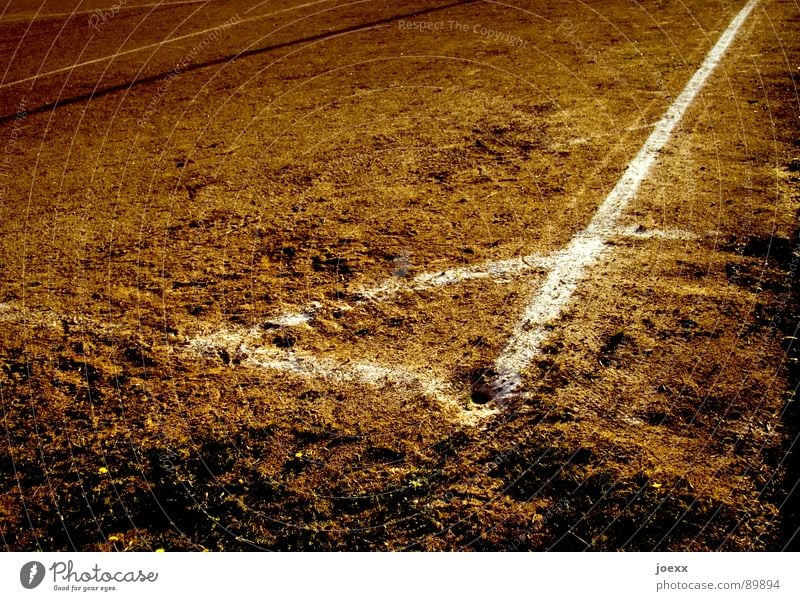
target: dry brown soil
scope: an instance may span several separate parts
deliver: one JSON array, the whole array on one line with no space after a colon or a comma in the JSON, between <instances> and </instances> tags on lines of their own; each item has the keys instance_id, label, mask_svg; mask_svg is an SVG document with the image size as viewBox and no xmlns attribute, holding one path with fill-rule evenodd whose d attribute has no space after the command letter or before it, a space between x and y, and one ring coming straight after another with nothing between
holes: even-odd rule
<instances>
[{"instance_id":1,"label":"dry brown soil","mask_svg":"<svg viewBox=\"0 0 800 601\"><path fill-rule=\"evenodd\" d=\"M420 289L410 285L421 274L560 250L583 228L743 3L738 1L587 0L324 2L235 0L135 9L136 0L90 27L91 14L42 16L112 6L114 0L5 0L0 9L0 538L7 550L273 549L278 550L778 550L796 544L798 460L792 444L799 430L795 406L800 138L800 7L792 0L761 0L686 115L622 220L640 235L614 237L600 264L591 268L524 377L522 393L501 406L475 392L546 273L541 269ZM308 321L285 325L281 317L311 309ZM383 284L396 293L375 299L363 292Z\"/></svg>"}]
</instances>

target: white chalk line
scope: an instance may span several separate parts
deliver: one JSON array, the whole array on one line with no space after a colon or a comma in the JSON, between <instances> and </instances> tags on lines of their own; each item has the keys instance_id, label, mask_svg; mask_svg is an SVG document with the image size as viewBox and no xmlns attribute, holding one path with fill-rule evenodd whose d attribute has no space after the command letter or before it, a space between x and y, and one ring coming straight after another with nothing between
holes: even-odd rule
<instances>
[{"instance_id":1,"label":"white chalk line","mask_svg":"<svg viewBox=\"0 0 800 601\"><path fill-rule=\"evenodd\" d=\"M531 270L550 270L545 281L524 311L503 351L496 361L493 386L496 401L516 392L521 382L521 373L538 353L549 332L549 326L560 316L587 269L599 260L612 236L621 235L644 237L674 237L674 232L619 230L618 219L648 174L659 153L670 139L674 129L719 62L758 0L750 0L734 19L708 54L703 63L660 121L630 165L596 212L588 226L573 238L566 248L548 256L532 255L487 263L481 266L458 268L415 276L409 283L392 280L359 293L367 301L382 301L402 290L418 290L461 283L468 280L520 275ZM415 389L443 403L464 409L451 392L451 385L418 370L382 366L375 363L333 360L317 356L250 345L248 341L253 335L254 330L219 330L215 334L198 337L191 341L190 348L201 354L219 348L243 355L242 361L252 366L338 381L358 382L380 388L389 385ZM214 28L182 36L1 85L2 88L173 42L197 36L219 28ZM288 314L273 320L277 325L292 326L307 323L318 307L312 307L312 311ZM258 15L235 23L259 20L271 15ZM285 12L320 2L313 2L273 13ZM490 414L496 409L483 407L481 413ZM473 411L471 416L478 417L478 411Z\"/></svg>"},{"instance_id":2,"label":"white chalk line","mask_svg":"<svg viewBox=\"0 0 800 601\"><path fill-rule=\"evenodd\" d=\"M521 375L540 351L542 342L546 339L554 321L560 317L587 269L598 261L606 249L611 232L616 232L622 212L638 191L641 184L649 173L660 151L665 147L677 125L718 64L758 0L749 0L732 21L706 56L701 65L659 122L638 153L596 212L588 226L574 237L562 254L562 260L556 262L545 281L524 310L506 346L496 361L493 388L496 399L503 399L516 393L521 385Z\"/></svg>"},{"instance_id":3,"label":"white chalk line","mask_svg":"<svg viewBox=\"0 0 800 601\"><path fill-rule=\"evenodd\" d=\"M375 362L351 360L344 361L295 350L284 350L262 345L263 330L257 328L223 328L191 338L188 348L194 353L203 356L218 357L223 349L242 366L290 373L306 378L326 380L335 383L353 383L368 386L379 390L388 387L416 392L454 410L458 420L473 425L495 412L496 408L485 406L475 406L465 411L469 398L469 391L458 392L453 385L439 378L432 372L398 366L386 366Z\"/></svg>"},{"instance_id":4,"label":"white chalk line","mask_svg":"<svg viewBox=\"0 0 800 601\"><path fill-rule=\"evenodd\" d=\"M223 349L231 356L242 356L240 362L251 367L291 373L308 378L318 378L335 382L347 382L367 385L378 389L388 386L416 391L444 405L459 409L463 414L460 420L473 425L497 411L494 407L473 405L470 411L464 411L468 393L459 394L451 384L426 372L401 366L388 367L374 362L345 361L319 357L296 351L285 351L261 345L264 328L219 328L215 330L207 328L212 331L190 339L188 349L193 355L218 356ZM482 279L491 279L495 282L507 281L533 271L550 270L561 257L562 251L547 256L533 254L489 262L473 266L426 272L409 279L395 278L355 292L362 300L353 305L338 308L353 309L360 304L386 301L403 290L420 291ZM98 328L105 332L117 330L111 323L95 324L81 316L62 316L50 310L37 310L20 307L15 303L0 303L0 320L51 328L62 328L65 321L80 328ZM286 313L263 322L271 327L290 328L309 324L323 307L323 303L315 302L308 305L305 310ZM641 230L633 226L618 230L620 236L655 237L693 240L696 236L682 230Z\"/></svg>"},{"instance_id":5,"label":"white chalk line","mask_svg":"<svg viewBox=\"0 0 800 601\"><path fill-rule=\"evenodd\" d=\"M190 341L189 348L196 354L218 356L223 349L242 365L335 382L346 382L366 385L379 389L389 386L395 389L403 387L420 393L444 405L459 410L460 421L473 425L499 411L499 405L475 405L466 403L469 392L459 394L451 383L421 369L394 365L390 367L373 362L335 359L293 350L285 351L262 345L263 327L248 328L224 328L197 336ZM354 291L354 295L362 299L353 305L336 305L340 309L352 309L365 303L383 302L402 291L418 291L459 284L478 279L491 279L496 282L522 276L531 271L553 271L560 262L574 259L568 249L545 255L534 254L489 262L474 266L422 273L408 280L397 278L387 280L375 286ZM308 305L305 310L286 313L263 322L270 327L295 327L311 324L323 303L316 302ZM608 236L675 239L696 239L697 235L681 230L643 230L634 225L608 232ZM463 410L470 405L470 411Z\"/></svg>"},{"instance_id":6,"label":"white chalk line","mask_svg":"<svg viewBox=\"0 0 800 601\"><path fill-rule=\"evenodd\" d=\"M323 3L330 2L330 0L317 0L303 4L290 7L269 13L240 19L232 23L224 23L208 29L179 36L143 46L118 52L111 55L85 61L61 68L38 74L8 83L0 83L0 89L10 87L61 73L68 72L78 68L111 60L123 56L155 48L160 48L169 44L206 34L216 30L227 29L241 24L255 21Z\"/></svg>"},{"instance_id":7,"label":"white chalk line","mask_svg":"<svg viewBox=\"0 0 800 601\"><path fill-rule=\"evenodd\" d=\"M385 281L377 286L356 291L356 295L371 301L380 301L385 300L403 290L414 291L422 291L433 288L457 284L472 280L491 278L507 278L521 275L530 271L546 270L552 268L553 258L539 254L532 254L512 258L489 262L475 266L458 267L445 270L422 273L407 280L399 277Z\"/></svg>"},{"instance_id":8,"label":"white chalk line","mask_svg":"<svg viewBox=\"0 0 800 601\"><path fill-rule=\"evenodd\" d=\"M30 22L34 22L42 20L93 14L107 14L113 10L114 14L125 11L148 8L177 6L182 5L208 3L210 0L179 0L181 1L130 5L122 5L118 4L112 7L81 10L82 11L26 15L14 14L0 19L0 24L7 23Z\"/></svg>"},{"instance_id":9,"label":"white chalk line","mask_svg":"<svg viewBox=\"0 0 800 601\"><path fill-rule=\"evenodd\" d=\"M194 355L220 357L222 349L241 364L253 368L290 373L306 378L365 385L378 389L389 386L395 389L402 388L419 393L447 407L458 410L458 420L471 426L498 412L500 406L468 404L469 391L459 393L452 384L424 370L394 365L390 367L373 362L333 359L294 350L285 350L263 345L264 326L286 328L309 325L323 307L323 303L313 302L302 311L289 312L264 321L261 326L250 328L207 328L207 332L188 339L187 350ZM338 309L351 310L366 303L384 302L402 291L419 291L464 283L472 280L491 279L495 282L507 282L533 271L553 271L559 262L571 259L568 249L545 255L533 254L483 263L478 265L422 273L410 279L396 278L353 292L361 300L351 305L336 304ZM62 327L65 318L49 310L34 310L22 308L10 303L0 303L0 320L51 328ZM697 235L681 230L644 230L635 226L627 226L608 233L609 236L676 239L696 239ZM112 324L93 324L82 317L75 316L66 320L82 328L97 327L104 331L116 330Z\"/></svg>"},{"instance_id":10,"label":"white chalk line","mask_svg":"<svg viewBox=\"0 0 800 601\"><path fill-rule=\"evenodd\" d=\"M211 357L221 360L223 350L240 365L244 367L289 373L308 379L319 379L335 383L347 383L366 386L379 390L389 387L395 390L404 390L421 395L436 402L449 411L450 417L467 425L475 425L497 411L491 406L469 406L469 391L459 389L438 377L433 371L393 365L389 366L370 361L344 360L326 357L292 349L281 349L263 344L264 328L224 327L220 328L205 324L205 332L189 338L184 350L191 356ZM0 322L11 322L20 325L53 329L62 329L65 322L81 331L98 330L107 333L117 333L118 328L112 323L94 321L85 317L63 317L52 311L25 308L9 303L0 303Z\"/></svg>"},{"instance_id":11,"label":"white chalk line","mask_svg":"<svg viewBox=\"0 0 800 601\"><path fill-rule=\"evenodd\" d=\"M562 250L547 254L534 254L487 262L476 265L422 273L411 278L395 277L384 281L374 286L355 289L349 293L358 301L350 304L340 302L335 304L336 309L348 311L368 303L385 302L401 292L419 292L440 287L462 284L473 280L490 279L496 283L508 282L532 272L550 272L559 261L571 260L567 250ZM624 226L608 232L609 237L616 236L628 238L686 240L694 240L699 237L694 233L679 229L643 229L637 226ZM301 310L285 313L266 320L269 325L280 327L292 327L310 323L324 306L321 302L312 302Z\"/></svg>"}]
</instances>

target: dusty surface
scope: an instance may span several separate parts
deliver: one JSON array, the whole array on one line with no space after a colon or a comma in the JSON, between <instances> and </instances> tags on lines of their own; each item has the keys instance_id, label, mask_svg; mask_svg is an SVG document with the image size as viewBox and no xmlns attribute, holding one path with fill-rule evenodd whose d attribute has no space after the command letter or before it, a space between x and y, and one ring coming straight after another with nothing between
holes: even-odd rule
<instances>
[{"instance_id":1,"label":"dusty surface","mask_svg":"<svg viewBox=\"0 0 800 601\"><path fill-rule=\"evenodd\" d=\"M513 400L498 407L479 387L546 271L534 258L561 250L586 223L741 5L737 2L519 2L516 9L486 2L267 3L239 0L120 11L90 25L91 14L31 18L114 4L9 0L0 10L0 392L3 438L0 477L0 533L6 549L406 549L579 550L782 549L797 530L795 435L798 171L800 167L798 5L786 0L761 1L685 118L622 220L635 235L620 235L579 287ZM506 271L462 281L466 274L507 259Z\"/></svg>"}]
</instances>

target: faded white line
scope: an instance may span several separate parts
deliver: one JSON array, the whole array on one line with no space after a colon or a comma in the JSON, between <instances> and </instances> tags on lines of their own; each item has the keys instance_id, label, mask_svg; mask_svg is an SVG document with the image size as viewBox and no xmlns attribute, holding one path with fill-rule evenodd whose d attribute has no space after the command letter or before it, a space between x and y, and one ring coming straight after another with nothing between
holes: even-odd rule
<instances>
[{"instance_id":1,"label":"faded white line","mask_svg":"<svg viewBox=\"0 0 800 601\"><path fill-rule=\"evenodd\" d=\"M15 325L51 328L63 327L65 325L82 325L86 320L80 316L61 316L50 310L34 310L27 308L21 307L15 303L0 303L0 322L17 324Z\"/></svg>"},{"instance_id":2,"label":"faded white line","mask_svg":"<svg viewBox=\"0 0 800 601\"><path fill-rule=\"evenodd\" d=\"M371 300L385 300L403 290L418 291L462 283L469 280L493 278L506 278L530 272L551 269L553 264L553 258L537 254L530 255L489 262L473 266L453 268L441 271L434 271L423 273L406 280L399 278L388 280L377 286L356 291L358 296Z\"/></svg>"},{"instance_id":3,"label":"faded white line","mask_svg":"<svg viewBox=\"0 0 800 601\"><path fill-rule=\"evenodd\" d=\"M380 302L386 301L403 291L419 292L434 288L460 284L471 280L490 279L496 283L508 281L534 271L549 272L558 261L569 260L569 254L562 250L548 255L534 254L487 262L483 264L422 273L408 279L397 277L386 280L376 285L353 290L351 294L360 300L351 305L338 303L337 307L344 310L350 310L365 303ZM646 229L636 226L625 226L609 232L609 236L617 236L647 239L651 238L689 240L698 239L697 235L687 231L678 229ZM277 327L292 327L310 323L322 307L323 303L315 302L308 305L302 310L282 314L266 320L267 324Z\"/></svg>"},{"instance_id":4,"label":"faded white line","mask_svg":"<svg viewBox=\"0 0 800 601\"><path fill-rule=\"evenodd\" d=\"M388 386L396 390L405 390L419 393L452 410L458 421L473 425L495 413L496 409L485 406L477 407L473 405L467 411L468 395L464 393L461 400L452 386L429 373L417 369L411 370L396 366L389 367L371 362L345 361L295 353L286 353L283 357L275 356L275 351L264 348L253 348L240 363L253 367L296 374L304 377L317 378L333 382L362 384L379 390Z\"/></svg>"},{"instance_id":5,"label":"faded white line","mask_svg":"<svg viewBox=\"0 0 800 601\"><path fill-rule=\"evenodd\" d=\"M552 268L554 257L533 254L489 262L473 266L426 272L410 278L395 277L370 287L362 287L351 291L352 296L359 300L351 304L337 303L336 307L343 310L349 310L367 303L383 302L404 291L418 292L439 287L458 284L472 280L492 278L496 281L521 276L532 271L545 271ZM299 310L268 318L265 323L272 326L289 327L302 325L312 321L323 305L317 301Z\"/></svg>"},{"instance_id":6,"label":"faded white line","mask_svg":"<svg viewBox=\"0 0 800 601\"><path fill-rule=\"evenodd\" d=\"M460 421L469 424L474 424L496 411L490 407L472 407L470 411L465 411L468 397L466 391L460 396L451 384L436 377L432 372L395 366L390 367L373 362L328 358L293 350L284 350L262 345L260 329L223 328L191 338L187 349L197 355L218 357L223 350L241 365L255 368L292 373L303 377L324 379L333 382L362 384L378 389L389 386L395 389L404 389L417 392L454 410Z\"/></svg>"},{"instance_id":7,"label":"faded white line","mask_svg":"<svg viewBox=\"0 0 800 601\"><path fill-rule=\"evenodd\" d=\"M495 363L496 376L493 382L495 397L501 400L517 391L521 383L521 373L539 353L541 346L554 322L561 314L587 269L598 261L606 247L606 243L618 226L618 221L624 209L636 193L655 162L658 154L668 142L675 128L696 96L718 64L758 0L749 0L733 20L707 55L702 64L673 103L595 214L589 225L571 241L541 287L528 304L516 326L509 341Z\"/></svg>"},{"instance_id":8,"label":"faded white line","mask_svg":"<svg viewBox=\"0 0 800 601\"><path fill-rule=\"evenodd\" d=\"M467 425L475 425L497 411L494 407L470 405L468 391L461 390L436 375L433 370L393 365L389 366L370 361L363 361L326 357L292 349L285 350L264 344L264 328L225 327L215 328L207 324L205 333L185 338L184 352L195 357L213 357L221 360L226 353L228 359L246 367L289 373L308 378L317 378L336 383L350 383L363 385L379 390L390 387L396 390L414 392L435 401L444 408L450 410L449 417ZM25 310L10 303L0 303L0 322L13 322L25 326L59 329L71 326L114 333L116 327L112 324L99 322L83 317L66 317L47 310Z\"/></svg>"},{"instance_id":9,"label":"faded white line","mask_svg":"<svg viewBox=\"0 0 800 601\"><path fill-rule=\"evenodd\" d=\"M280 315L272 319L267 320L264 324L273 327L293 327L305 324L312 320L318 311L322 307L322 303L314 302L309 304L306 310L302 312L293 312Z\"/></svg>"}]
</instances>

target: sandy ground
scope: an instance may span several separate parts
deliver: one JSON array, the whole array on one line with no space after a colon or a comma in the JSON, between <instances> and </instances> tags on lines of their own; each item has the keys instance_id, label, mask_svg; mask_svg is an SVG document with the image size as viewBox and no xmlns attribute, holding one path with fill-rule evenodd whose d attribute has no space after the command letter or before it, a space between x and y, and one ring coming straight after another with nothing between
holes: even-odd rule
<instances>
[{"instance_id":1,"label":"sandy ground","mask_svg":"<svg viewBox=\"0 0 800 601\"><path fill-rule=\"evenodd\" d=\"M777 550L796 543L797 517L794 392L796 379L799 119L798 4L787 0L761 0L686 114L622 219L599 263L590 267L511 398L499 402L486 384L522 313L569 242L589 221L743 2L461 2L215 1L156 7L106 2L11 0L0 8L0 393L3 426L0 533L7 550L208 549Z\"/></svg>"}]
</instances>

